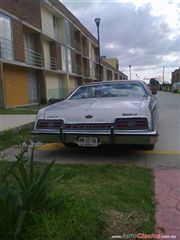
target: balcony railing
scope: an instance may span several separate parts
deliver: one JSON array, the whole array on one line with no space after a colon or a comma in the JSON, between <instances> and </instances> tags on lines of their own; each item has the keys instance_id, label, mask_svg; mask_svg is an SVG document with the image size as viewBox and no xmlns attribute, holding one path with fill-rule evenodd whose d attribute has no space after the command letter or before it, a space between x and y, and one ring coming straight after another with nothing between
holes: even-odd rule
<instances>
[{"instance_id":1,"label":"balcony railing","mask_svg":"<svg viewBox=\"0 0 180 240\"><path fill-rule=\"evenodd\" d=\"M30 65L37 66L35 67L40 67L41 69L42 65L42 54L29 49L25 49L25 62Z\"/></svg>"},{"instance_id":2,"label":"balcony railing","mask_svg":"<svg viewBox=\"0 0 180 240\"><path fill-rule=\"evenodd\" d=\"M83 74L85 78L90 78L90 69L86 68L88 69L84 68L83 70Z\"/></svg>"},{"instance_id":3,"label":"balcony railing","mask_svg":"<svg viewBox=\"0 0 180 240\"><path fill-rule=\"evenodd\" d=\"M72 72L76 74L77 75L82 75L82 67L77 65L73 66L72 67Z\"/></svg>"},{"instance_id":4,"label":"balcony railing","mask_svg":"<svg viewBox=\"0 0 180 240\"><path fill-rule=\"evenodd\" d=\"M43 20L42 23L42 32L46 35L53 39L54 39L62 43L65 43L65 33L62 31L54 29L53 26L51 26L48 22Z\"/></svg>"},{"instance_id":5,"label":"balcony railing","mask_svg":"<svg viewBox=\"0 0 180 240\"><path fill-rule=\"evenodd\" d=\"M12 60L13 58L14 49L13 48L13 42L11 40L1 37L0 38L0 57L6 59Z\"/></svg>"},{"instance_id":6,"label":"balcony railing","mask_svg":"<svg viewBox=\"0 0 180 240\"><path fill-rule=\"evenodd\" d=\"M76 50L77 51L81 53L82 49L81 48L81 44L79 42L75 41L73 42L73 46Z\"/></svg>"},{"instance_id":7,"label":"balcony railing","mask_svg":"<svg viewBox=\"0 0 180 240\"><path fill-rule=\"evenodd\" d=\"M87 48L85 47L82 48L83 52L83 55L87 57L89 56L89 52Z\"/></svg>"},{"instance_id":8,"label":"balcony railing","mask_svg":"<svg viewBox=\"0 0 180 240\"><path fill-rule=\"evenodd\" d=\"M52 57L44 56L45 69L53 70L57 70L57 62L56 58Z\"/></svg>"},{"instance_id":9,"label":"balcony railing","mask_svg":"<svg viewBox=\"0 0 180 240\"><path fill-rule=\"evenodd\" d=\"M98 64L99 62L99 57L97 56L95 56L95 60Z\"/></svg>"}]
</instances>

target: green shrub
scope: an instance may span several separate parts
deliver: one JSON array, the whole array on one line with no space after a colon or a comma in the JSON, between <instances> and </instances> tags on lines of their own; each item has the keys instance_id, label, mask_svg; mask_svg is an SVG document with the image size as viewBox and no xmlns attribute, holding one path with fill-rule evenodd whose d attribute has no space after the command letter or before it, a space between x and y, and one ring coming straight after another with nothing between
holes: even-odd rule
<instances>
[{"instance_id":1,"label":"green shrub","mask_svg":"<svg viewBox=\"0 0 180 240\"><path fill-rule=\"evenodd\" d=\"M54 161L46 165L44 169L35 171L34 166L34 146L29 160L25 155L28 150L28 144L27 140L22 147L20 153L16 155L16 160L6 172L2 178L0 184L0 238L3 237L3 239L16 239L23 230L24 227L32 220L34 215L39 211L46 209L50 209L55 207L61 203L63 199L52 201L48 198L48 191L51 189L47 182L48 175L54 163ZM9 176L11 175L11 180L14 179L17 186L13 187L9 183Z\"/></svg>"}]
</instances>

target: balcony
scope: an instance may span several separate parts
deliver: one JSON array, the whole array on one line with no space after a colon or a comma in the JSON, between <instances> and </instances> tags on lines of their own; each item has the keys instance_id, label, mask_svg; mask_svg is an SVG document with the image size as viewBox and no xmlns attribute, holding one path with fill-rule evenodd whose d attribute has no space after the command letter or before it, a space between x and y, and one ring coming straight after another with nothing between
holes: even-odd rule
<instances>
[{"instance_id":1,"label":"balcony","mask_svg":"<svg viewBox=\"0 0 180 240\"><path fill-rule=\"evenodd\" d=\"M81 48L81 44L79 42L75 41L73 42L73 46L77 52L78 51L80 54L82 50Z\"/></svg>"},{"instance_id":2,"label":"balcony","mask_svg":"<svg viewBox=\"0 0 180 240\"><path fill-rule=\"evenodd\" d=\"M45 69L52 70L57 70L57 63L56 58L52 57L44 56Z\"/></svg>"},{"instance_id":3,"label":"balcony","mask_svg":"<svg viewBox=\"0 0 180 240\"><path fill-rule=\"evenodd\" d=\"M83 74L85 78L90 78L90 69L86 68L83 69Z\"/></svg>"},{"instance_id":4,"label":"balcony","mask_svg":"<svg viewBox=\"0 0 180 240\"><path fill-rule=\"evenodd\" d=\"M72 73L74 73L74 74L82 76L82 67L77 65L73 66L72 67Z\"/></svg>"},{"instance_id":5,"label":"balcony","mask_svg":"<svg viewBox=\"0 0 180 240\"><path fill-rule=\"evenodd\" d=\"M0 37L0 58L9 59L7 60L12 60L13 58L14 49L13 48L13 43L12 41L5 38Z\"/></svg>"},{"instance_id":6,"label":"balcony","mask_svg":"<svg viewBox=\"0 0 180 240\"><path fill-rule=\"evenodd\" d=\"M85 47L82 48L83 52L83 55L87 57L89 57L89 52L87 48Z\"/></svg>"},{"instance_id":7,"label":"balcony","mask_svg":"<svg viewBox=\"0 0 180 240\"><path fill-rule=\"evenodd\" d=\"M26 64L35 66L41 68L42 66L42 54L29 49L25 49L25 60Z\"/></svg>"},{"instance_id":8,"label":"balcony","mask_svg":"<svg viewBox=\"0 0 180 240\"><path fill-rule=\"evenodd\" d=\"M51 24L43 20L42 23L42 32L49 37L58 41L62 43L65 43L65 33L62 31L54 29L53 26L49 25Z\"/></svg>"},{"instance_id":9,"label":"balcony","mask_svg":"<svg viewBox=\"0 0 180 240\"><path fill-rule=\"evenodd\" d=\"M98 64L99 62L99 58L96 54L95 59L95 60Z\"/></svg>"}]
</instances>

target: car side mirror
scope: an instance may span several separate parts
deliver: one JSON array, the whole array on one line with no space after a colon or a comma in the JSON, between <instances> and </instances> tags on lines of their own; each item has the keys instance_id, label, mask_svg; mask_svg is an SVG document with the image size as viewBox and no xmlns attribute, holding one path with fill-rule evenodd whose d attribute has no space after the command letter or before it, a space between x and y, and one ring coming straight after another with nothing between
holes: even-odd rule
<instances>
[{"instance_id":1,"label":"car side mirror","mask_svg":"<svg viewBox=\"0 0 180 240\"><path fill-rule=\"evenodd\" d=\"M158 93L156 92L158 91L152 90L152 94L154 94L154 95Z\"/></svg>"},{"instance_id":2,"label":"car side mirror","mask_svg":"<svg viewBox=\"0 0 180 240\"><path fill-rule=\"evenodd\" d=\"M156 85L150 85L150 87L152 94L155 94L153 95L157 94L158 88L158 86Z\"/></svg>"}]
</instances>

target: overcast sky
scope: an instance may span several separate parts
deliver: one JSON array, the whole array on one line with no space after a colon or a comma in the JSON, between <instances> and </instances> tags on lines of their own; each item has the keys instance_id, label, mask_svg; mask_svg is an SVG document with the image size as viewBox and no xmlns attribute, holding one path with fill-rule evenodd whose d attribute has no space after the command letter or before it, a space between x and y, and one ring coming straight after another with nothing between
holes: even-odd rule
<instances>
[{"instance_id":1,"label":"overcast sky","mask_svg":"<svg viewBox=\"0 0 180 240\"><path fill-rule=\"evenodd\" d=\"M129 65L131 65L132 77L134 79L140 78L141 79L160 76L162 79L163 71L163 66L165 66L165 81L170 81L172 71L180 66L180 0L91 0L87 1L79 0L62 0L61 2L75 15L88 30L92 32L94 36L97 36L97 30L94 20L97 16L101 18L100 29L101 55L105 55L107 57L115 57L119 59L120 70L129 76Z\"/></svg>"}]
</instances>

